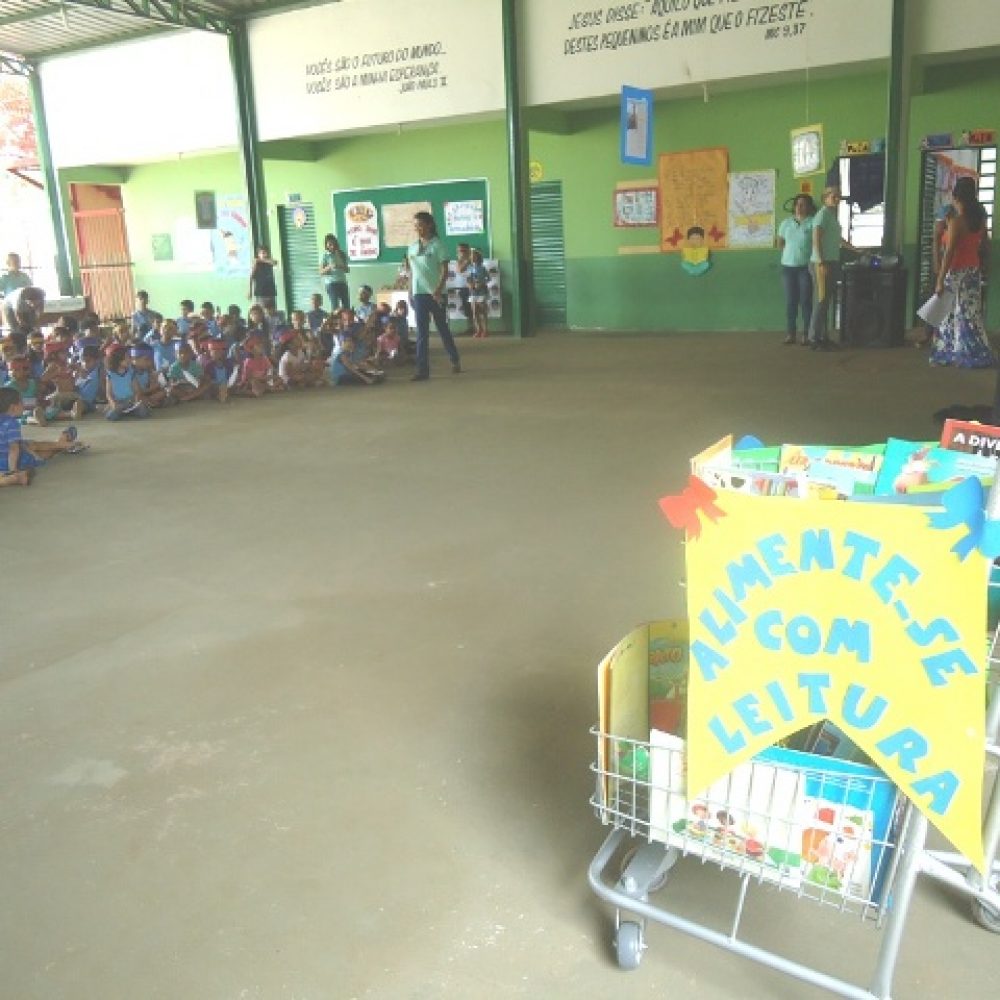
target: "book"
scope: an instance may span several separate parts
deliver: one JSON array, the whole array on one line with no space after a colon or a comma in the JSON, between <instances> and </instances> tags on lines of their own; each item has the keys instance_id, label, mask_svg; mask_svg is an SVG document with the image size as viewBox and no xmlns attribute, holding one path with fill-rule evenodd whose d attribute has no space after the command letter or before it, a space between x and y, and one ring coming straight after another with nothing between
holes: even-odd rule
<instances>
[{"instance_id":1,"label":"book","mask_svg":"<svg viewBox=\"0 0 1000 1000\"><path fill-rule=\"evenodd\" d=\"M697 796L687 798L684 740L655 730L650 733L650 837L716 863L808 895L829 898L830 894L866 903L878 901L888 869L887 852L896 810L896 788L879 770L865 765L774 747L738 767Z\"/></svg>"},{"instance_id":2,"label":"book","mask_svg":"<svg viewBox=\"0 0 1000 1000\"><path fill-rule=\"evenodd\" d=\"M1000 458L1000 427L965 420L947 419L944 424L940 441L941 447L949 450L984 456L996 459Z\"/></svg>"},{"instance_id":3,"label":"book","mask_svg":"<svg viewBox=\"0 0 1000 1000\"><path fill-rule=\"evenodd\" d=\"M875 494L881 496L914 493L939 493L971 476L978 476L986 486L992 483L996 464L995 459L981 455L954 451L942 447L935 442L924 442L893 438L888 438L882 465L875 487Z\"/></svg>"},{"instance_id":4,"label":"book","mask_svg":"<svg viewBox=\"0 0 1000 1000\"><path fill-rule=\"evenodd\" d=\"M811 485L832 488L838 496L844 497L873 492L882 462L884 444L876 444L856 447L838 446L784 444L781 449L778 471L788 474L798 473L805 476Z\"/></svg>"}]
</instances>

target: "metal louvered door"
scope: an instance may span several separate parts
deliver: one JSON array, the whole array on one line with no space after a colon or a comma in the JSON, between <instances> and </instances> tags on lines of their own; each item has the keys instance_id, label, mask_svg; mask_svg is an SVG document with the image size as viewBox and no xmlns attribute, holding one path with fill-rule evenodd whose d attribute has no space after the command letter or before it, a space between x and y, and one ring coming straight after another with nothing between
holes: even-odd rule
<instances>
[{"instance_id":1,"label":"metal louvered door","mask_svg":"<svg viewBox=\"0 0 1000 1000\"><path fill-rule=\"evenodd\" d=\"M921 195L918 234L918 279L916 283L913 310L918 309L934 290L935 276L933 272L933 247L935 224L935 204L937 173L937 158L935 153L924 150L921 165Z\"/></svg>"},{"instance_id":2,"label":"metal louvered door","mask_svg":"<svg viewBox=\"0 0 1000 1000\"><path fill-rule=\"evenodd\" d=\"M97 185L72 183L69 187L71 207L82 291L90 303L90 308L105 320L127 317L132 314L134 294L132 267L128 248L121 189L118 185Z\"/></svg>"},{"instance_id":3,"label":"metal louvered door","mask_svg":"<svg viewBox=\"0 0 1000 1000\"><path fill-rule=\"evenodd\" d=\"M567 317L567 296L563 215L562 186L560 181L534 183L531 187L531 231L534 313L536 323L540 326L565 326Z\"/></svg>"},{"instance_id":4,"label":"metal louvered door","mask_svg":"<svg viewBox=\"0 0 1000 1000\"><path fill-rule=\"evenodd\" d=\"M280 250L280 261L286 309L288 313L296 309L307 311L311 308L310 297L323 289L319 273L319 260L314 205L297 203L278 207Z\"/></svg>"}]
</instances>

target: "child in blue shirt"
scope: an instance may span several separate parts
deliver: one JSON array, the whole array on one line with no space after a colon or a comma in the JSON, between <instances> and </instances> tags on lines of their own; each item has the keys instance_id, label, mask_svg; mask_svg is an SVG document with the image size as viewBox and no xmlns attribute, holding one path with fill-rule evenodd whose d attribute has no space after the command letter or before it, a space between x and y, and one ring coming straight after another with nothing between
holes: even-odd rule
<instances>
[{"instance_id":1,"label":"child in blue shirt","mask_svg":"<svg viewBox=\"0 0 1000 1000\"><path fill-rule=\"evenodd\" d=\"M87 446L77 440L76 428L71 426L64 430L56 442L38 442L26 441L22 438L21 425L23 406L20 395L15 388L5 387L0 389L0 486L29 485L31 476L35 468L42 466L47 458L59 453L75 453L85 450Z\"/></svg>"},{"instance_id":2,"label":"child in blue shirt","mask_svg":"<svg viewBox=\"0 0 1000 1000\"><path fill-rule=\"evenodd\" d=\"M179 331L178 324L170 320L164 320L159 335L147 341L153 349L154 365L157 371L165 372L176 360L176 351L183 341Z\"/></svg>"},{"instance_id":3,"label":"child in blue shirt","mask_svg":"<svg viewBox=\"0 0 1000 1000\"><path fill-rule=\"evenodd\" d=\"M152 415L149 407L139 399L139 389L132 366L130 365L127 350L123 347L118 347L109 354L107 360L106 389L108 404L105 415L109 421L119 421L126 417L146 418Z\"/></svg>"},{"instance_id":4,"label":"child in blue shirt","mask_svg":"<svg viewBox=\"0 0 1000 1000\"><path fill-rule=\"evenodd\" d=\"M359 301L354 311L356 317L361 323L365 323L375 310L375 305L372 301L373 289L366 284L361 286L358 293Z\"/></svg>"},{"instance_id":5,"label":"child in blue shirt","mask_svg":"<svg viewBox=\"0 0 1000 1000\"><path fill-rule=\"evenodd\" d=\"M76 390L83 404L84 412L93 412L96 408L101 387L105 377L99 349L96 345L87 345L82 350L76 373Z\"/></svg>"},{"instance_id":6,"label":"child in blue shirt","mask_svg":"<svg viewBox=\"0 0 1000 1000\"><path fill-rule=\"evenodd\" d=\"M185 299L180 302L180 314L175 323L175 327L180 337L185 338L189 332L191 322L194 318L194 302L189 299Z\"/></svg>"},{"instance_id":7,"label":"child in blue shirt","mask_svg":"<svg viewBox=\"0 0 1000 1000\"><path fill-rule=\"evenodd\" d=\"M323 298L321 294L315 292L310 299L312 307L306 314L306 319L310 330L314 336L317 335L325 320L329 314L322 308Z\"/></svg>"},{"instance_id":8,"label":"child in blue shirt","mask_svg":"<svg viewBox=\"0 0 1000 1000\"><path fill-rule=\"evenodd\" d=\"M132 344L129 349L135 382L137 389L137 399L150 408L158 408L164 406L167 400L167 394L160 382L154 364L154 353L153 348L146 344Z\"/></svg>"}]
</instances>

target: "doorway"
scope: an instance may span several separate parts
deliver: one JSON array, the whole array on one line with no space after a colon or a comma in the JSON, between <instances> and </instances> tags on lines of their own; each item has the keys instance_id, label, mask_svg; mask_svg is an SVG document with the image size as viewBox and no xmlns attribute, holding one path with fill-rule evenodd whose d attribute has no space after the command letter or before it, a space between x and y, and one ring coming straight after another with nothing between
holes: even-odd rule
<instances>
[{"instance_id":1,"label":"doorway","mask_svg":"<svg viewBox=\"0 0 1000 1000\"><path fill-rule=\"evenodd\" d=\"M91 309L104 320L128 317L133 312L134 290L132 267L128 247L121 188L115 185L97 185L72 183L70 187L70 198L75 240L83 294L87 297Z\"/></svg>"},{"instance_id":2,"label":"doorway","mask_svg":"<svg viewBox=\"0 0 1000 1000\"><path fill-rule=\"evenodd\" d=\"M933 244L935 236L935 224L942 209L950 203L950 194L956 180L961 176L972 176L977 182L978 195L987 212L987 232L992 235L997 166L997 146L923 150L921 162L921 193L918 235L918 279L915 290L914 310L929 297L933 289L935 278L933 271ZM985 310L988 276L983 274L983 304Z\"/></svg>"}]
</instances>

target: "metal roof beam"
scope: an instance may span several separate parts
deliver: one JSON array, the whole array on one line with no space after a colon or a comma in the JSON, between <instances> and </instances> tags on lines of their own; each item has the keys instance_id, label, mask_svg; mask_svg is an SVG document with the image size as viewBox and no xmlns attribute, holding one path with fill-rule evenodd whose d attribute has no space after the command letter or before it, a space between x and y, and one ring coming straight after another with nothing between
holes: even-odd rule
<instances>
[{"instance_id":1,"label":"metal roof beam","mask_svg":"<svg viewBox=\"0 0 1000 1000\"><path fill-rule=\"evenodd\" d=\"M0 18L0 28L42 18L58 12L60 8L57 3L50 3L37 8L27 10L23 10L17 13Z\"/></svg>"},{"instance_id":2,"label":"metal roof beam","mask_svg":"<svg viewBox=\"0 0 1000 1000\"><path fill-rule=\"evenodd\" d=\"M188 28L226 34L232 31L232 21L187 0L62 0L66 8L87 8L104 12L130 16L169 27Z\"/></svg>"},{"instance_id":3,"label":"metal roof beam","mask_svg":"<svg viewBox=\"0 0 1000 1000\"><path fill-rule=\"evenodd\" d=\"M0 52L0 74L16 75L18 76L29 77L33 70L32 64L17 56L10 54Z\"/></svg>"}]
</instances>

